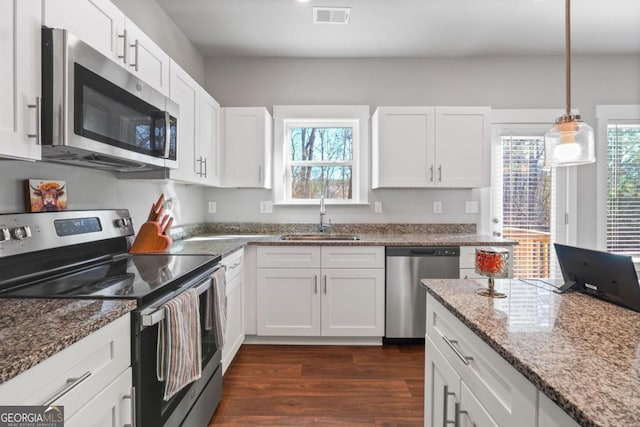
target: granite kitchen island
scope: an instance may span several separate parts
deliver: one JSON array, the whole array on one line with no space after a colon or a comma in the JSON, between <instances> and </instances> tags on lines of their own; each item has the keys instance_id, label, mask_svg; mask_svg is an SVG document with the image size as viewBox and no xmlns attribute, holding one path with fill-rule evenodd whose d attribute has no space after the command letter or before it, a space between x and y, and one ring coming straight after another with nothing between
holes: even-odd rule
<instances>
[{"instance_id":1,"label":"granite kitchen island","mask_svg":"<svg viewBox=\"0 0 640 427\"><path fill-rule=\"evenodd\" d=\"M640 314L583 294L570 292L561 295L515 280L496 280L496 288L509 295L504 299L491 299L477 295L474 291L486 281L459 280L422 280L427 290L427 361L425 395L425 425L442 425L442 421L467 418L477 425L522 426L640 426Z\"/></svg>"}]
</instances>

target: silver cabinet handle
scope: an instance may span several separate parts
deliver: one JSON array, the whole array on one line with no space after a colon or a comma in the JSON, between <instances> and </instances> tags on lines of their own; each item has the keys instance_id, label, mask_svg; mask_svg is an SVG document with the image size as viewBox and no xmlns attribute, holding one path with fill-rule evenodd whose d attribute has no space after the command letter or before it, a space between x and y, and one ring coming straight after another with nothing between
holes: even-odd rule
<instances>
[{"instance_id":1,"label":"silver cabinet handle","mask_svg":"<svg viewBox=\"0 0 640 427\"><path fill-rule=\"evenodd\" d=\"M202 174L204 178L207 178L207 158L205 157L202 158L204 172Z\"/></svg>"},{"instance_id":2,"label":"silver cabinet handle","mask_svg":"<svg viewBox=\"0 0 640 427\"><path fill-rule=\"evenodd\" d=\"M261 183L262 181L262 165L259 165L258 172L258 182Z\"/></svg>"},{"instance_id":3,"label":"silver cabinet handle","mask_svg":"<svg viewBox=\"0 0 640 427\"><path fill-rule=\"evenodd\" d=\"M89 377L91 375L91 371L87 371L79 377L73 378L68 378L66 381L66 385L58 392L54 396L43 403L42 406L49 406L58 400Z\"/></svg>"},{"instance_id":4,"label":"silver cabinet handle","mask_svg":"<svg viewBox=\"0 0 640 427\"><path fill-rule=\"evenodd\" d=\"M233 264L227 267L228 269L233 270L241 265L241 261L238 261Z\"/></svg>"},{"instance_id":5,"label":"silver cabinet handle","mask_svg":"<svg viewBox=\"0 0 640 427\"><path fill-rule=\"evenodd\" d=\"M469 362L473 360L473 357L468 356L464 356L460 351L454 344L456 344L459 342L456 340L451 340L447 337L443 335L443 339L447 344L461 360L465 365L469 365Z\"/></svg>"},{"instance_id":6,"label":"silver cabinet handle","mask_svg":"<svg viewBox=\"0 0 640 427\"><path fill-rule=\"evenodd\" d=\"M124 424L123 427L136 427L136 415L135 394L135 387L132 387L130 395L123 395L122 398L123 400L127 399L131 399L131 423L127 424Z\"/></svg>"},{"instance_id":7,"label":"silver cabinet handle","mask_svg":"<svg viewBox=\"0 0 640 427\"><path fill-rule=\"evenodd\" d=\"M318 276L316 275L314 275L314 294L317 294L318 292Z\"/></svg>"},{"instance_id":8,"label":"silver cabinet handle","mask_svg":"<svg viewBox=\"0 0 640 427\"><path fill-rule=\"evenodd\" d=\"M26 106L30 109L35 109L35 119L36 117L35 126L35 133L26 135L30 138L36 138L36 144L41 145L41 98L36 96L35 104L29 104Z\"/></svg>"},{"instance_id":9,"label":"silver cabinet handle","mask_svg":"<svg viewBox=\"0 0 640 427\"><path fill-rule=\"evenodd\" d=\"M441 182L442 182L442 167L443 166L439 165L438 170L438 181Z\"/></svg>"},{"instance_id":10,"label":"silver cabinet handle","mask_svg":"<svg viewBox=\"0 0 640 427\"><path fill-rule=\"evenodd\" d=\"M326 296L327 292L327 275L324 275L324 293Z\"/></svg>"},{"instance_id":11,"label":"silver cabinet handle","mask_svg":"<svg viewBox=\"0 0 640 427\"><path fill-rule=\"evenodd\" d=\"M200 157L195 161L197 162L199 166L198 167L198 171L197 169L196 173L198 176L202 176L202 157Z\"/></svg>"},{"instance_id":12,"label":"silver cabinet handle","mask_svg":"<svg viewBox=\"0 0 640 427\"><path fill-rule=\"evenodd\" d=\"M129 66L134 68L137 73L139 70L139 41L140 40L136 39L135 43L130 45L130 47L135 48L134 61L135 62L128 64L131 65Z\"/></svg>"},{"instance_id":13,"label":"silver cabinet handle","mask_svg":"<svg viewBox=\"0 0 640 427\"><path fill-rule=\"evenodd\" d=\"M127 64L128 42L128 36L127 31L125 28L122 35L118 35L117 37L123 39L123 54L121 55L117 55L118 58L122 59L124 64Z\"/></svg>"},{"instance_id":14,"label":"silver cabinet handle","mask_svg":"<svg viewBox=\"0 0 640 427\"><path fill-rule=\"evenodd\" d=\"M462 410L460 408L460 403L456 402L455 405L454 427L459 427L460 425L460 415L464 414L468 414L468 411Z\"/></svg>"},{"instance_id":15,"label":"silver cabinet handle","mask_svg":"<svg viewBox=\"0 0 640 427\"><path fill-rule=\"evenodd\" d=\"M434 168L432 164L430 167L430 181L433 182L434 180Z\"/></svg>"},{"instance_id":16,"label":"silver cabinet handle","mask_svg":"<svg viewBox=\"0 0 640 427\"><path fill-rule=\"evenodd\" d=\"M451 392L448 391L448 385L444 385L444 394L443 398L444 402L443 409L443 427L447 427L449 424L453 424L456 422L448 420L448 397L451 396L455 396L455 393Z\"/></svg>"}]
</instances>

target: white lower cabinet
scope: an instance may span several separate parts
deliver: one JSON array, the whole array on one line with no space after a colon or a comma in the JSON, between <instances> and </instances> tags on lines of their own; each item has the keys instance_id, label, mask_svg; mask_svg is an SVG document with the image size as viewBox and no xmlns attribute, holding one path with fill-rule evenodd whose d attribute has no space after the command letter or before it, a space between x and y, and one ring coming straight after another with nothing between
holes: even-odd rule
<instances>
[{"instance_id":1,"label":"white lower cabinet","mask_svg":"<svg viewBox=\"0 0 640 427\"><path fill-rule=\"evenodd\" d=\"M65 427L109 427L130 425L132 402L133 397L132 392L132 376L131 367L124 372L114 381L94 397L69 419L65 421Z\"/></svg>"},{"instance_id":2,"label":"white lower cabinet","mask_svg":"<svg viewBox=\"0 0 640 427\"><path fill-rule=\"evenodd\" d=\"M429 294L427 294L426 354L428 364L431 359L438 366L438 351L460 379L460 392L456 397L459 407L453 411L458 417L462 426L503 426L536 427L537 395L537 388L462 323ZM427 365L425 390L433 390L434 375L430 374L434 369ZM425 393L426 401L425 413L428 414L439 409L432 407L434 400ZM426 427L432 425L425 422ZM447 370L440 367L440 371Z\"/></svg>"},{"instance_id":3,"label":"white lower cabinet","mask_svg":"<svg viewBox=\"0 0 640 427\"><path fill-rule=\"evenodd\" d=\"M225 334L225 342L222 351L222 366L224 374L233 360L243 342L245 337L244 322L244 248L222 258L222 263L226 268L226 286L227 308L227 322Z\"/></svg>"},{"instance_id":4,"label":"white lower cabinet","mask_svg":"<svg viewBox=\"0 0 640 427\"><path fill-rule=\"evenodd\" d=\"M384 247L263 246L258 248L257 261L257 334L263 336L323 336L380 337L384 335ZM332 268L349 264L351 268Z\"/></svg>"},{"instance_id":5,"label":"white lower cabinet","mask_svg":"<svg viewBox=\"0 0 640 427\"><path fill-rule=\"evenodd\" d=\"M575 427L579 425L496 352L430 295L427 294L427 317L425 348L425 427L455 426L464 427Z\"/></svg>"},{"instance_id":6,"label":"white lower cabinet","mask_svg":"<svg viewBox=\"0 0 640 427\"><path fill-rule=\"evenodd\" d=\"M130 315L126 314L8 381L0 385L0 402L5 405L64 405L65 426L123 426L131 423L131 391Z\"/></svg>"}]
</instances>

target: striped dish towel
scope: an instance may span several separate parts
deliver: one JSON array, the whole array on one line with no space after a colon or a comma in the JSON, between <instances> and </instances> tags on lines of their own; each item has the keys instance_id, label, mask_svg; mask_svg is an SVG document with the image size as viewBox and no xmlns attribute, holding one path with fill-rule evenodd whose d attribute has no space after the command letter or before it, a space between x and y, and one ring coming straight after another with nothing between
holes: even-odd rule
<instances>
[{"instance_id":1,"label":"striped dish towel","mask_svg":"<svg viewBox=\"0 0 640 427\"><path fill-rule=\"evenodd\" d=\"M222 267L214 272L212 276L212 285L207 292L207 300L205 328L207 330L214 329L217 349L224 347L224 338L226 330L227 320L226 274L226 267Z\"/></svg>"},{"instance_id":2,"label":"striped dish towel","mask_svg":"<svg viewBox=\"0 0 640 427\"><path fill-rule=\"evenodd\" d=\"M157 363L156 368L158 381L165 381L164 400L166 401L188 384L200 378L201 374L201 335L199 313L199 299L197 293L194 289L190 289L167 302L160 308L164 310L165 317L159 324L157 347Z\"/></svg>"}]
</instances>

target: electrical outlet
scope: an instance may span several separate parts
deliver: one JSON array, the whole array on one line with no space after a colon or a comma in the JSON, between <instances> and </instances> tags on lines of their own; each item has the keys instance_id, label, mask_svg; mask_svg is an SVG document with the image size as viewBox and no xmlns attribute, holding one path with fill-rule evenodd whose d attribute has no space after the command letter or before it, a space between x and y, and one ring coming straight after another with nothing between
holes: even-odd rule
<instances>
[{"instance_id":1,"label":"electrical outlet","mask_svg":"<svg viewBox=\"0 0 640 427\"><path fill-rule=\"evenodd\" d=\"M377 213L382 213L382 203L380 202L374 202L374 212Z\"/></svg>"},{"instance_id":2,"label":"electrical outlet","mask_svg":"<svg viewBox=\"0 0 640 427\"><path fill-rule=\"evenodd\" d=\"M209 201L208 204L208 212L211 213L216 213L217 207L217 203L214 201Z\"/></svg>"},{"instance_id":3,"label":"electrical outlet","mask_svg":"<svg viewBox=\"0 0 640 427\"><path fill-rule=\"evenodd\" d=\"M261 201L260 204L260 213L272 213L273 209L273 202L271 201Z\"/></svg>"},{"instance_id":4,"label":"electrical outlet","mask_svg":"<svg viewBox=\"0 0 640 427\"><path fill-rule=\"evenodd\" d=\"M433 206L433 213L437 214L441 214L442 212L442 202L440 201L434 201Z\"/></svg>"},{"instance_id":5,"label":"electrical outlet","mask_svg":"<svg viewBox=\"0 0 640 427\"><path fill-rule=\"evenodd\" d=\"M477 201L466 201L465 210L466 213L478 213L479 211L479 206Z\"/></svg>"}]
</instances>

